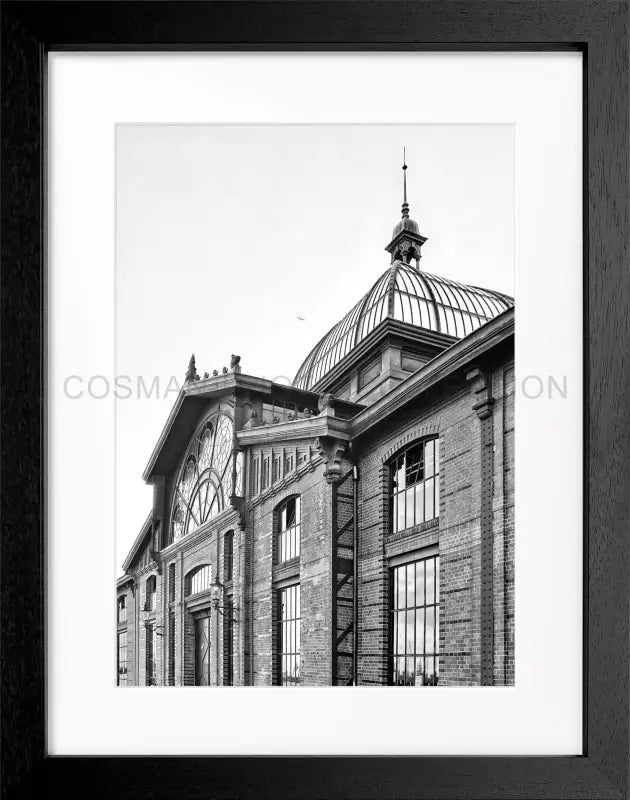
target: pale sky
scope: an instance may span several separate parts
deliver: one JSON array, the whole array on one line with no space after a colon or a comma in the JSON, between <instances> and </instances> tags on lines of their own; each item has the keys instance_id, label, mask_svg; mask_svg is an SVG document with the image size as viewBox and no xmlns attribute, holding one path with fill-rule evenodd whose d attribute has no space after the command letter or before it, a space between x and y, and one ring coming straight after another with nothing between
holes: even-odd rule
<instances>
[{"instance_id":1,"label":"pale sky","mask_svg":"<svg viewBox=\"0 0 630 800\"><path fill-rule=\"evenodd\" d=\"M427 238L420 268L459 281L514 294L514 128L510 125L279 126L275 125L121 125L117 127L116 188L116 375L130 376L134 395L116 401L116 560L120 566L151 508L152 491L140 478L177 394L166 391L172 375L182 382L191 352L195 353L199 375L229 365L230 353L241 354L242 372L290 382L314 344L355 304L389 265L389 255L384 251L399 216L402 199L402 148L407 146L409 212ZM140 377L148 387L158 377L159 389L148 398L135 390Z\"/></svg>"}]
</instances>

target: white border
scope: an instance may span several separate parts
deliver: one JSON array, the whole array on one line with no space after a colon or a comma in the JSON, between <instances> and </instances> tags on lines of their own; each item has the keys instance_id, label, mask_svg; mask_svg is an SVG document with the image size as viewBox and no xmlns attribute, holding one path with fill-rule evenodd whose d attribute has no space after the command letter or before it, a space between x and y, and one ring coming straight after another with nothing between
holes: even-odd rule
<instances>
[{"instance_id":1,"label":"white border","mask_svg":"<svg viewBox=\"0 0 630 800\"><path fill-rule=\"evenodd\" d=\"M48 615L48 746L50 754L542 754L573 754L581 752L581 567L581 57L577 54L289 54L54 54L50 56L49 464ZM74 403L63 397L63 377L78 373L113 375L114 307L114 123L153 122L313 122L514 123L516 127L517 220L517 376L540 375L567 376L567 399L529 401L517 394L517 685L506 689L445 688L417 692L388 688L269 690L116 689L113 685L114 480L113 403Z\"/></svg>"}]
</instances>

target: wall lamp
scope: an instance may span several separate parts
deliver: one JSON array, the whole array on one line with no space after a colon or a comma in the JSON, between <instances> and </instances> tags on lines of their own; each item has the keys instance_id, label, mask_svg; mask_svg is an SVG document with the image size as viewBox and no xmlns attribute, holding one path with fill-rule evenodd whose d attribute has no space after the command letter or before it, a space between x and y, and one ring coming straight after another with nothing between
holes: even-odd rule
<instances>
[{"instance_id":1,"label":"wall lamp","mask_svg":"<svg viewBox=\"0 0 630 800\"><path fill-rule=\"evenodd\" d=\"M146 628L152 627L156 636L161 636L165 635L162 633L163 626L154 624L151 620L151 615L155 613L155 610L150 609L149 605L145 604L141 611L141 618L143 623Z\"/></svg>"},{"instance_id":2,"label":"wall lamp","mask_svg":"<svg viewBox=\"0 0 630 800\"><path fill-rule=\"evenodd\" d=\"M210 585L210 593L212 608L235 624L238 624L238 608L234 606L227 607L222 602L224 595L224 586L220 581L217 575Z\"/></svg>"}]
</instances>

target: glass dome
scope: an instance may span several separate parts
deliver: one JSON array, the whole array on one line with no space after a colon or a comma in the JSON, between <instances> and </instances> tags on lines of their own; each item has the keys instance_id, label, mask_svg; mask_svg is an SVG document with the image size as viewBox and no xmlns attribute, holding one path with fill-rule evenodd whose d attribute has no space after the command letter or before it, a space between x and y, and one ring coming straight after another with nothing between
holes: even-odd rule
<instances>
[{"instance_id":1,"label":"glass dome","mask_svg":"<svg viewBox=\"0 0 630 800\"><path fill-rule=\"evenodd\" d=\"M298 371L293 383L298 388L310 390L334 367L384 320L389 318L457 338L463 338L514 305L513 299L501 293L466 285L421 271L413 266L396 261L378 280L370 290L320 341L308 356Z\"/></svg>"}]
</instances>

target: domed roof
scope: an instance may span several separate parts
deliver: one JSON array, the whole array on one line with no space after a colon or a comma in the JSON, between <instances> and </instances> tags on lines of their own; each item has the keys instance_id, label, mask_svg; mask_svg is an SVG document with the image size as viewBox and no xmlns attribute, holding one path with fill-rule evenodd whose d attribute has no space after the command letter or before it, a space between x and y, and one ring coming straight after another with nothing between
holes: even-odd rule
<instances>
[{"instance_id":1,"label":"domed roof","mask_svg":"<svg viewBox=\"0 0 630 800\"><path fill-rule=\"evenodd\" d=\"M407 216L403 216L396 225L393 230L392 237L393 241L403 230L420 236L420 229L417 222Z\"/></svg>"},{"instance_id":2,"label":"domed roof","mask_svg":"<svg viewBox=\"0 0 630 800\"><path fill-rule=\"evenodd\" d=\"M376 282L370 290L320 341L308 356L298 371L293 383L295 387L310 390L382 322L388 318L411 324L418 327L459 338L463 338L514 305L513 299L500 293L463 284L430 274L397 260Z\"/></svg>"}]
</instances>

